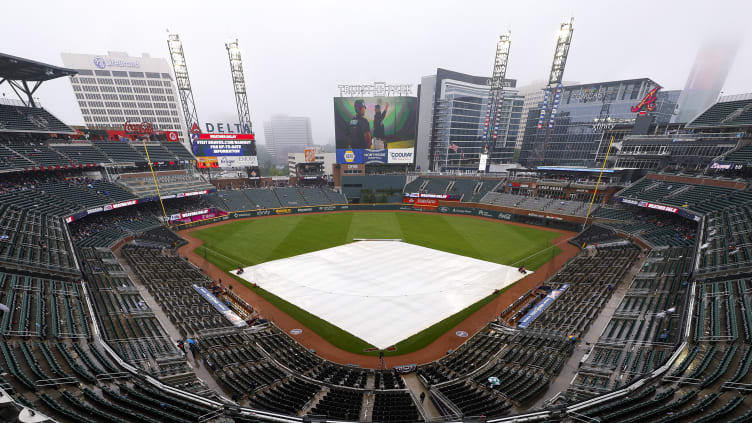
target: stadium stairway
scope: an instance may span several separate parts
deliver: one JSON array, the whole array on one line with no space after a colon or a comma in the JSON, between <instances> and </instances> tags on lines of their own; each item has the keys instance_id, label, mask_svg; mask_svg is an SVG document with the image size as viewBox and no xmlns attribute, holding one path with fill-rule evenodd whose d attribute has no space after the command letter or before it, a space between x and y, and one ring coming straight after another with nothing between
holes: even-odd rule
<instances>
[{"instance_id":1,"label":"stadium stairway","mask_svg":"<svg viewBox=\"0 0 752 423\"><path fill-rule=\"evenodd\" d=\"M425 387L418 378L417 373L411 373L402 375L402 377L407 389L411 392L414 398L420 398L421 393L425 393L425 400L421 404L419 399L417 404L422 410L422 415L428 419L436 419L441 417L441 414L430 398L430 390Z\"/></svg>"}]
</instances>

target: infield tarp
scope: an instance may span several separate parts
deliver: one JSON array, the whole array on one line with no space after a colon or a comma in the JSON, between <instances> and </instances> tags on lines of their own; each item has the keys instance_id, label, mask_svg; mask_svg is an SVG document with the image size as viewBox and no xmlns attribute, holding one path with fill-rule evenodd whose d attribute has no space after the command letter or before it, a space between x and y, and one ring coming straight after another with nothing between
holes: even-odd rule
<instances>
[{"instance_id":1,"label":"infield tarp","mask_svg":"<svg viewBox=\"0 0 752 423\"><path fill-rule=\"evenodd\" d=\"M423 330L524 277L516 268L458 255L402 242L386 241L361 241L297 256L273 261L246 268L240 277L358 337L378 348L385 349Z\"/></svg>"}]
</instances>

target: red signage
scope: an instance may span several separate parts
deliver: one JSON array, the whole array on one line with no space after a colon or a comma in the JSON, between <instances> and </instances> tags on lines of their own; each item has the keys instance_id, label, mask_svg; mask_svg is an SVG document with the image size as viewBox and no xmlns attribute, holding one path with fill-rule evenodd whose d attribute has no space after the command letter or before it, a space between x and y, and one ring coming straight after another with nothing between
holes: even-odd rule
<instances>
[{"instance_id":1,"label":"red signage","mask_svg":"<svg viewBox=\"0 0 752 423\"><path fill-rule=\"evenodd\" d=\"M197 123L198 122L193 122L191 129L191 133L194 134L200 134L201 132L201 131Z\"/></svg>"},{"instance_id":2,"label":"red signage","mask_svg":"<svg viewBox=\"0 0 752 423\"><path fill-rule=\"evenodd\" d=\"M678 209L674 207L657 204L648 202L646 205L647 208L654 209L667 212L673 213L677 213Z\"/></svg>"},{"instance_id":3,"label":"red signage","mask_svg":"<svg viewBox=\"0 0 752 423\"><path fill-rule=\"evenodd\" d=\"M179 141L179 137L177 132L173 131L165 131L166 136L168 141L175 142Z\"/></svg>"},{"instance_id":4,"label":"red signage","mask_svg":"<svg viewBox=\"0 0 752 423\"><path fill-rule=\"evenodd\" d=\"M632 106L630 110L635 113L640 112L644 109L653 112L656 108L657 93L661 88L660 86L656 86L656 87L649 91L646 95L636 106Z\"/></svg>"},{"instance_id":5,"label":"red signage","mask_svg":"<svg viewBox=\"0 0 752 423\"><path fill-rule=\"evenodd\" d=\"M219 139L234 140L232 139L241 140L255 140L255 134L236 134L214 133L203 133L199 135L199 139Z\"/></svg>"},{"instance_id":6,"label":"red signage","mask_svg":"<svg viewBox=\"0 0 752 423\"><path fill-rule=\"evenodd\" d=\"M127 120L124 124L124 132L127 134L139 134L150 135L154 133L152 122L133 123L129 123Z\"/></svg>"},{"instance_id":7,"label":"red signage","mask_svg":"<svg viewBox=\"0 0 752 423\"><path fill-rule=\"evenodd\" d=\"M413 207L420 208L437 208L438 206L438 201L437 199L425 198L416 198L413 204Z\"/></svg>"}]
</instances>

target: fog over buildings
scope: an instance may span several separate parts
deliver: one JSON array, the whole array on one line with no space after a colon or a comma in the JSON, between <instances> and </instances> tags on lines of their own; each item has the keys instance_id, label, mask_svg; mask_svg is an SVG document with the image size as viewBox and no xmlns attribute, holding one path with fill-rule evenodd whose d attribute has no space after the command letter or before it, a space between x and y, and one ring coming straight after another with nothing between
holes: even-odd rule
<instances>
[{"instance_id":1,"label":"fog over buildings","mask_svg":"<svg viewBox=\"0 0 752 423\"><path fill-rule=\"evenodd\" d=\"M237 38L242 52L251 117L260 142L264 142L263 122L280 113L310 117L313 139L324 144L333 138L332 97L337 95L337 84L382 82L418 84L439 67L473 75L490 75L498 35L511 29L512 42L507 75L522 87L548 76L558 24L573 15L575 31L564 79L583 83L649 77L668 90L684 88L700 46L720 32L739 46L722 89L724 95L749 91L748 69L752 68L752 48L747 21L751 6L744 0L714 2L712 7L701 1L633 2L518 2L474 1L461 4L447 1L380 1L378 8L369 3L282 1L273 2L187 1L150 2L135 0L128 4L76 1L63 3L13 2L6 7L0 33L2 52L62 66L61 52L100 54L117 51L168 59L167 31L181 35L201 122L235 122L236 111L225 43ZM36 93L43 105L68 124L84 124L68 79L49 82ZM14 95L5 84L0 90L8 96Z\"/></svg>"}]
</instances>

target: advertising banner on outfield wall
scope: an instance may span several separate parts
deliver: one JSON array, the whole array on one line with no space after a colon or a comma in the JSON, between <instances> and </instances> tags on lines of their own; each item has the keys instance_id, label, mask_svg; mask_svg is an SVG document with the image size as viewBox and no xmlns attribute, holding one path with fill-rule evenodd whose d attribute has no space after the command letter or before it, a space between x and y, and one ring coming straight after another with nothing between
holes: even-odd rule
<instances>
[{"instance_id":1,"label":"advertising banner on outfield wall","mask_svg":"<svg viewBox=\"0 0 752 423\"><path fill-rule=\"evenodd\" d=\"M437 208L438 206L438 200L436 199L422 198L416 198L413 204L413 207L418 208Z\"/></svg>"},{"instance_id":2,"label":"advertising banner on outfield wall","mask_svg":"<svg viewBox=\"0 0 752 423\"><path fill-rule=\"evenodd\" d=\"M559 221L552 216L532 214L526 215L512 213L503 211L472 207L459 207L439 204L438 207L424 206L414 206L415 200L422 197L415 197L404 199L405 203L401 204L357 204L296 207L244 211L240 212L230 212L225 216L176 226L177 229L185 229L209 223L230 219L284 215L318 212L351 211L371 211L375 210L394 211L408 211L428 213L440 213L460 215L471 215L505 221L516 221L534 225L554 227L567 230L578 230L582 222Z\"/></svg>"}]
</instances>

